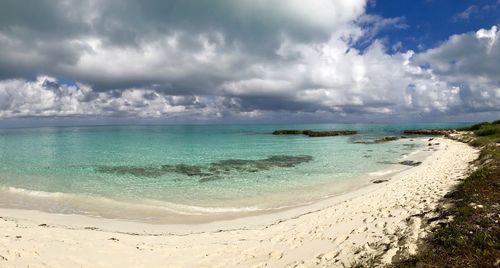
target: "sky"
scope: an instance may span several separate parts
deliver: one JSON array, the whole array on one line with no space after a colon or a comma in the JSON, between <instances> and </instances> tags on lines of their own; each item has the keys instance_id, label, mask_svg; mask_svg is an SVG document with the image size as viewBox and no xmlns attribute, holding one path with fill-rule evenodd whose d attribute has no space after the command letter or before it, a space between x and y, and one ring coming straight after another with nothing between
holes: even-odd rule
<instances>
[{"instance_id":1,"label":"sky","mask_svg":"<svg viewBox=\"0 0 500 268\"><path fill-rule=\"evenodd\" d=\"M500 0L481 1L433 0L411 1L383 0L207 0L43 0L26 3L16 0L1 0L0 5L0 125L35 124L158 122L171 123L318 122L467 122L500 119Z\"/></svg>"}]
</instances>

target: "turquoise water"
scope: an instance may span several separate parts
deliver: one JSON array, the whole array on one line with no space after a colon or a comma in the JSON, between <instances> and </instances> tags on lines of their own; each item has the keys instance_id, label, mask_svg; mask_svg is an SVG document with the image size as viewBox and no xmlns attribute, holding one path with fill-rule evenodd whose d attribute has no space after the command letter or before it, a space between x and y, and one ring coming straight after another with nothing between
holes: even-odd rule
<instances>
[{"instance_id":1,"label":"turquoise water","mask_svg":"<svg viewBox=\"0 0 500 268\"><path fill-rule=\"evenodd\" d=\"M353 142L359 140L370 140L380 136L401 135L402 129L428 127L455 127L459 125L434 124L430 125L323 124L319 125L268 125L114 126L0 129L0 206L28 208L34 207L55 212L80 213L107 217L105 210L126 210L135 206L135 212L140 219L141 205L160 210L148 213L148 217L156 213L203 214L265 209L298 204L326 195L340 193L366 184L363 175L383 169L420 147L418 143L405 140L376 144L362 144ZM270 134L274 129L358 130L359 134L351 136L312 138L305 136L274 136Z\"/></svg>"}]
</instances>

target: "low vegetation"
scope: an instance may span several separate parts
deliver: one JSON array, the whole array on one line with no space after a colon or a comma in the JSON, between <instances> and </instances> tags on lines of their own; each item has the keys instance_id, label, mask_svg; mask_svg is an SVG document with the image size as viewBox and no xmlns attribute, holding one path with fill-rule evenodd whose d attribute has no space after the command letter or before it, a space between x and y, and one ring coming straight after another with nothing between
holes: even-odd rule
<instances>
[{"instance_id":1,"label":"low vegetation","mask_svg":"<svg viewBox=\"0 0 500 268\"><path fill-rule=\"evenodd\" d=\"M491 123L485 122L460 130L473 131L471 145L481 147L481 153L476 163L477 169L470 174L454 191L445 197L454 205L440 214L442 218L453 216L453 220L436 228L423 242L417 255L393 264L389 267L500 267L500 120Z\"/></svg>"},{"instance_id":2,"label":"low vegetation","mask_svg":"<svg viewBox=\"0 0 500 268\"><path fill-rule=\"evenodd\" d=\"M467 128L461 129L467 131L473 131L474 135L474 140L470 144L474 146L481 147L491 144L495 145L500 143L500 119L491 123L487 122L479 123Z\"/></svg>"},{"instance_id":3,"label":"low vegetation","mask_svg":"<svg viewBox=\"0 0 500 268\"><path fill-rule=\"evenodd\" d=\"M399 260L386 267L395 268L418 267L500 267L500 120L492 122L484 122L465 128L457 129L466 136L459 140L467 141L472 145L481 149L479 158L474 163L476 169L452 192L445 196L445 201L452 204L448 209L440 211L437 218L444 219L450 218L454 220L442 222L422 241L417 254L408 258ZM372 259L368 261L353 263L351 267L378 267L382 265L376 260Z\"/></svg>"}]
</instances>

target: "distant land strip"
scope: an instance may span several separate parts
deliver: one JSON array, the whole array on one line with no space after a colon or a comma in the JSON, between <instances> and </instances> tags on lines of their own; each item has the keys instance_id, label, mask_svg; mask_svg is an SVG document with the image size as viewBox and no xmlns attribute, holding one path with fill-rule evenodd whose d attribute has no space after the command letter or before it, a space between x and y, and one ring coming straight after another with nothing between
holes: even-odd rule
<instances>
[{"instance_id":1,"label":"distant land strip","mask_svg":"<svg viewBox=\"0 0 500 268\"><path fill-rule=\"evenodd\" d=\"M272 132L273 135L306 135L310 137L322 137L331 136L348 135L352 135L357 134L357 131L344 130L330 131L322 131L302 130L277 130Z\"/></svg>"}]
</instances>

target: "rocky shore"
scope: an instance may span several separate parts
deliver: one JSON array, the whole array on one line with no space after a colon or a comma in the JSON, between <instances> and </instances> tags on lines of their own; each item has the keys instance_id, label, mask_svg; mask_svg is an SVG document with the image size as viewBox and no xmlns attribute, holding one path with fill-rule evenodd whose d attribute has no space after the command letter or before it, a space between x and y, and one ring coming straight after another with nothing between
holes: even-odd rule
<instances>
[{"instance_id":1,"label":"rocky shore","mask_svg":"<svg viewBox=\"0 0 500 268\"><path fill-rule=\"evenodd\" d=\"M457 131L453 129L415 129L413 130L406 130L402 133L409 135L423 135L442 136L448 136L448 135L457 133Z\"/></svg>"}]
</instances>

